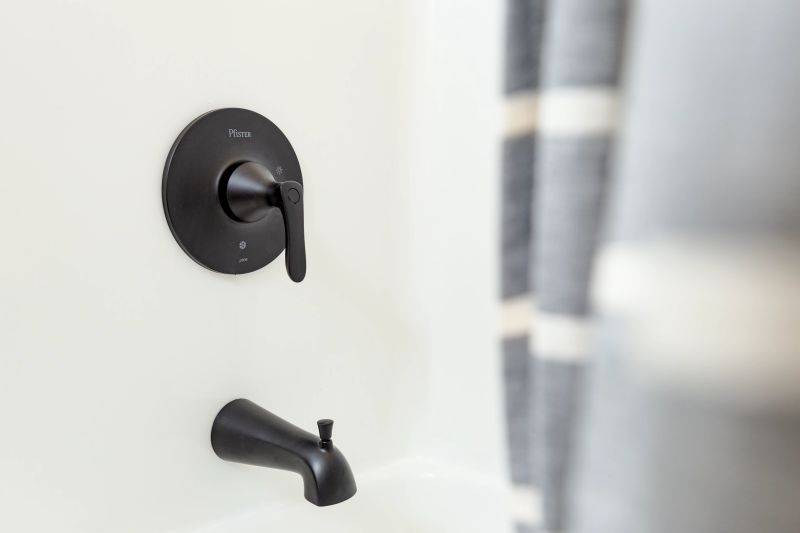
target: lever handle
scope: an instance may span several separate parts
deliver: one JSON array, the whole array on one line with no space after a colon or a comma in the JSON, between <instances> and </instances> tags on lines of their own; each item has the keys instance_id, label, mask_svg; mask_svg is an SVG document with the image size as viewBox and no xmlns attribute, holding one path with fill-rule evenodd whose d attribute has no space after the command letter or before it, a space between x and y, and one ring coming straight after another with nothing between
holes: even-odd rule
<instances>
[{"instance_id":1,"label":"lever handle","mask_svg":"<svg viewBox=\"0 0 800 533\"><path fill-rule=\"evenodd\" d=\"M296 282L302 281L306 273L306 259L304 237L303 192L302 185L294 181L277 182L279 202L278 203L283 215L285 230L286 247L285 252L286 267L289 278Z\"/></svg>"},{"instance_id":2,"label":"lever handle","mask_svg":"<svg viewBox=\"0 0 800 533\"><path fill-rule=\"evenodd\" d=\"M271 207L278 207L281 211L284 221L286 246L285 251L286 267L289 277L296 282L302 281L306 273L306 259L304 237L303 186L298 181L277 181L267 167L259 163L250 161L237 165L232 171L227 181L225 192L221 199L224 207L231 217L240 222L255 222L264 218Z\"/></svg>"}]
</instances>

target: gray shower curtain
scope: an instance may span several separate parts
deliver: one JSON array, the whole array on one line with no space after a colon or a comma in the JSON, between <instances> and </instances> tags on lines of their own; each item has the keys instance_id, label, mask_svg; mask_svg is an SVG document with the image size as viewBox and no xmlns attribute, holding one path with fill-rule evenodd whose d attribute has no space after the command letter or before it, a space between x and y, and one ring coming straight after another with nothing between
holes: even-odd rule
<instances>
[{"instance_id":1,"label":"gray shower curtain","mask_svg":"<svg viewBox=\"0 0 800 533\"><path fill-rule=\"evenodd\" d=\"M502 168L502 345L515 528L519 531L607 533L797 533L800 529L800 104L800 2L727 0L507 0L506 122Z\"/></svg>"}]
</instances>

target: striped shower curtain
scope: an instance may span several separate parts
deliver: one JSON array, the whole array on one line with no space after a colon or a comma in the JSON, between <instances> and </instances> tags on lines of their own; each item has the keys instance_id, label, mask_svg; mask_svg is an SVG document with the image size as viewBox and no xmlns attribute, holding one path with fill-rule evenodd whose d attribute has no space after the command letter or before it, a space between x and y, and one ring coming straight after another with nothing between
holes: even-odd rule
<instances>
[{"instance_id":1,"label":"striped shower curtain","mask_svg":"<svg viewBox=\"0 0 800 533\"><path fill-rule=\"evenodd\" d=\"M637 533L800 533L800 3L792 0L507 0L506 129L503 143L501 227L502 346L515 529L519 532Z\"/></svg>"}]
</instances>

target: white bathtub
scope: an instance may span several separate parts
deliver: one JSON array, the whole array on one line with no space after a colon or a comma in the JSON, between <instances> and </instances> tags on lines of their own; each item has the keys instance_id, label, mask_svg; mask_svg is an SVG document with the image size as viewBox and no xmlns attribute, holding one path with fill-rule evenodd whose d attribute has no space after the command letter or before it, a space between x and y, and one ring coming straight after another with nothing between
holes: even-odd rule
<instances>
[{"instance_id":1,"label":"white bathtub","mask_svg":"<svg viewBox=\"0 0 800 533\"><path fill-rule=\"evenodd\" d=\"M387 533L439 533L448 531L466 533L502 533L510 530L507 487L495 478L484 476L462 468L456 468L423 459L406 459L359 476L359 493L345 503L329 507L315 508L306 502L299 501L288 505L267 505L202 529L197 533L260 533L266 531L325 531L333 533L351 533L361 531L381 531Z\"/></svg>"}]
</instances>

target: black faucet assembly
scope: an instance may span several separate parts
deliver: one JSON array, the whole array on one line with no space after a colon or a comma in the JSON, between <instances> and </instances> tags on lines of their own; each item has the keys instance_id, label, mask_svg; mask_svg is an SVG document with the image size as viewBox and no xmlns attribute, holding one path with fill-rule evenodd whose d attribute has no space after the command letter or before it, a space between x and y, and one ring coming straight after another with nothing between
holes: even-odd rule
<instances>
[{"instance_id":1,"label":"black faucet assembly","mask_svg":"<svg viewBox=\"0 0 800 533\"><path fill-rule=\"evenodd\" d=\"M305 499L316 505L325 506L342 502L353 496L357 489L351 469L344 456L332 443L332 420L324 419L317 421L319 437L297 427L246 399L237 399L225 405L216 416L211 430L211 443L214 451L222 460L292 471L300 474L303 478Z\"/></svg>"},{"instance_id":2,"label":"black faucet assembly","mask_svg":"<svg viewBox=\"0 0 800 533\"><path fill-rule=\"evenodd\" d=\"M291 280L301 282L306 275L306 259L304 239L304 191L302 174L297 156L288 139L274 123L257 113L245 109L227 108L209 112L197 118L184 128L173 144L166 161L162 182L162 196L164 211L171 231L183 250L198 263L216 272L231 274L242 274L256 271L271 262L285 249L286 270Z\"/></svg>"},{"instance_id":3,"label":"black faucet assembly","mask_svg":"<svg viewBox=\"0 0 800 533\"><path fill-rule=\"evenodd\" d=\"M293 282L302 282L306 273L303 203L304 193L303 180L298 158L288 139L275 124L263 116L247 109L225 108L203 114L186 126L174 142L166 161L162 182L162 198L165 215L173 235L185 252L198 263L214 271L229 274L242 274L256 271L271 262L284 250L287 273ZM333 420L318 420L319 438L295 426L245 399L237 399L224 406L214 420L211 435L212 448L224 460L293 471L302 475L306 499L320 507L335 504L354 496L356 487L351 470L344 456L331 441Z\"/></svg>"}]
</instances>

